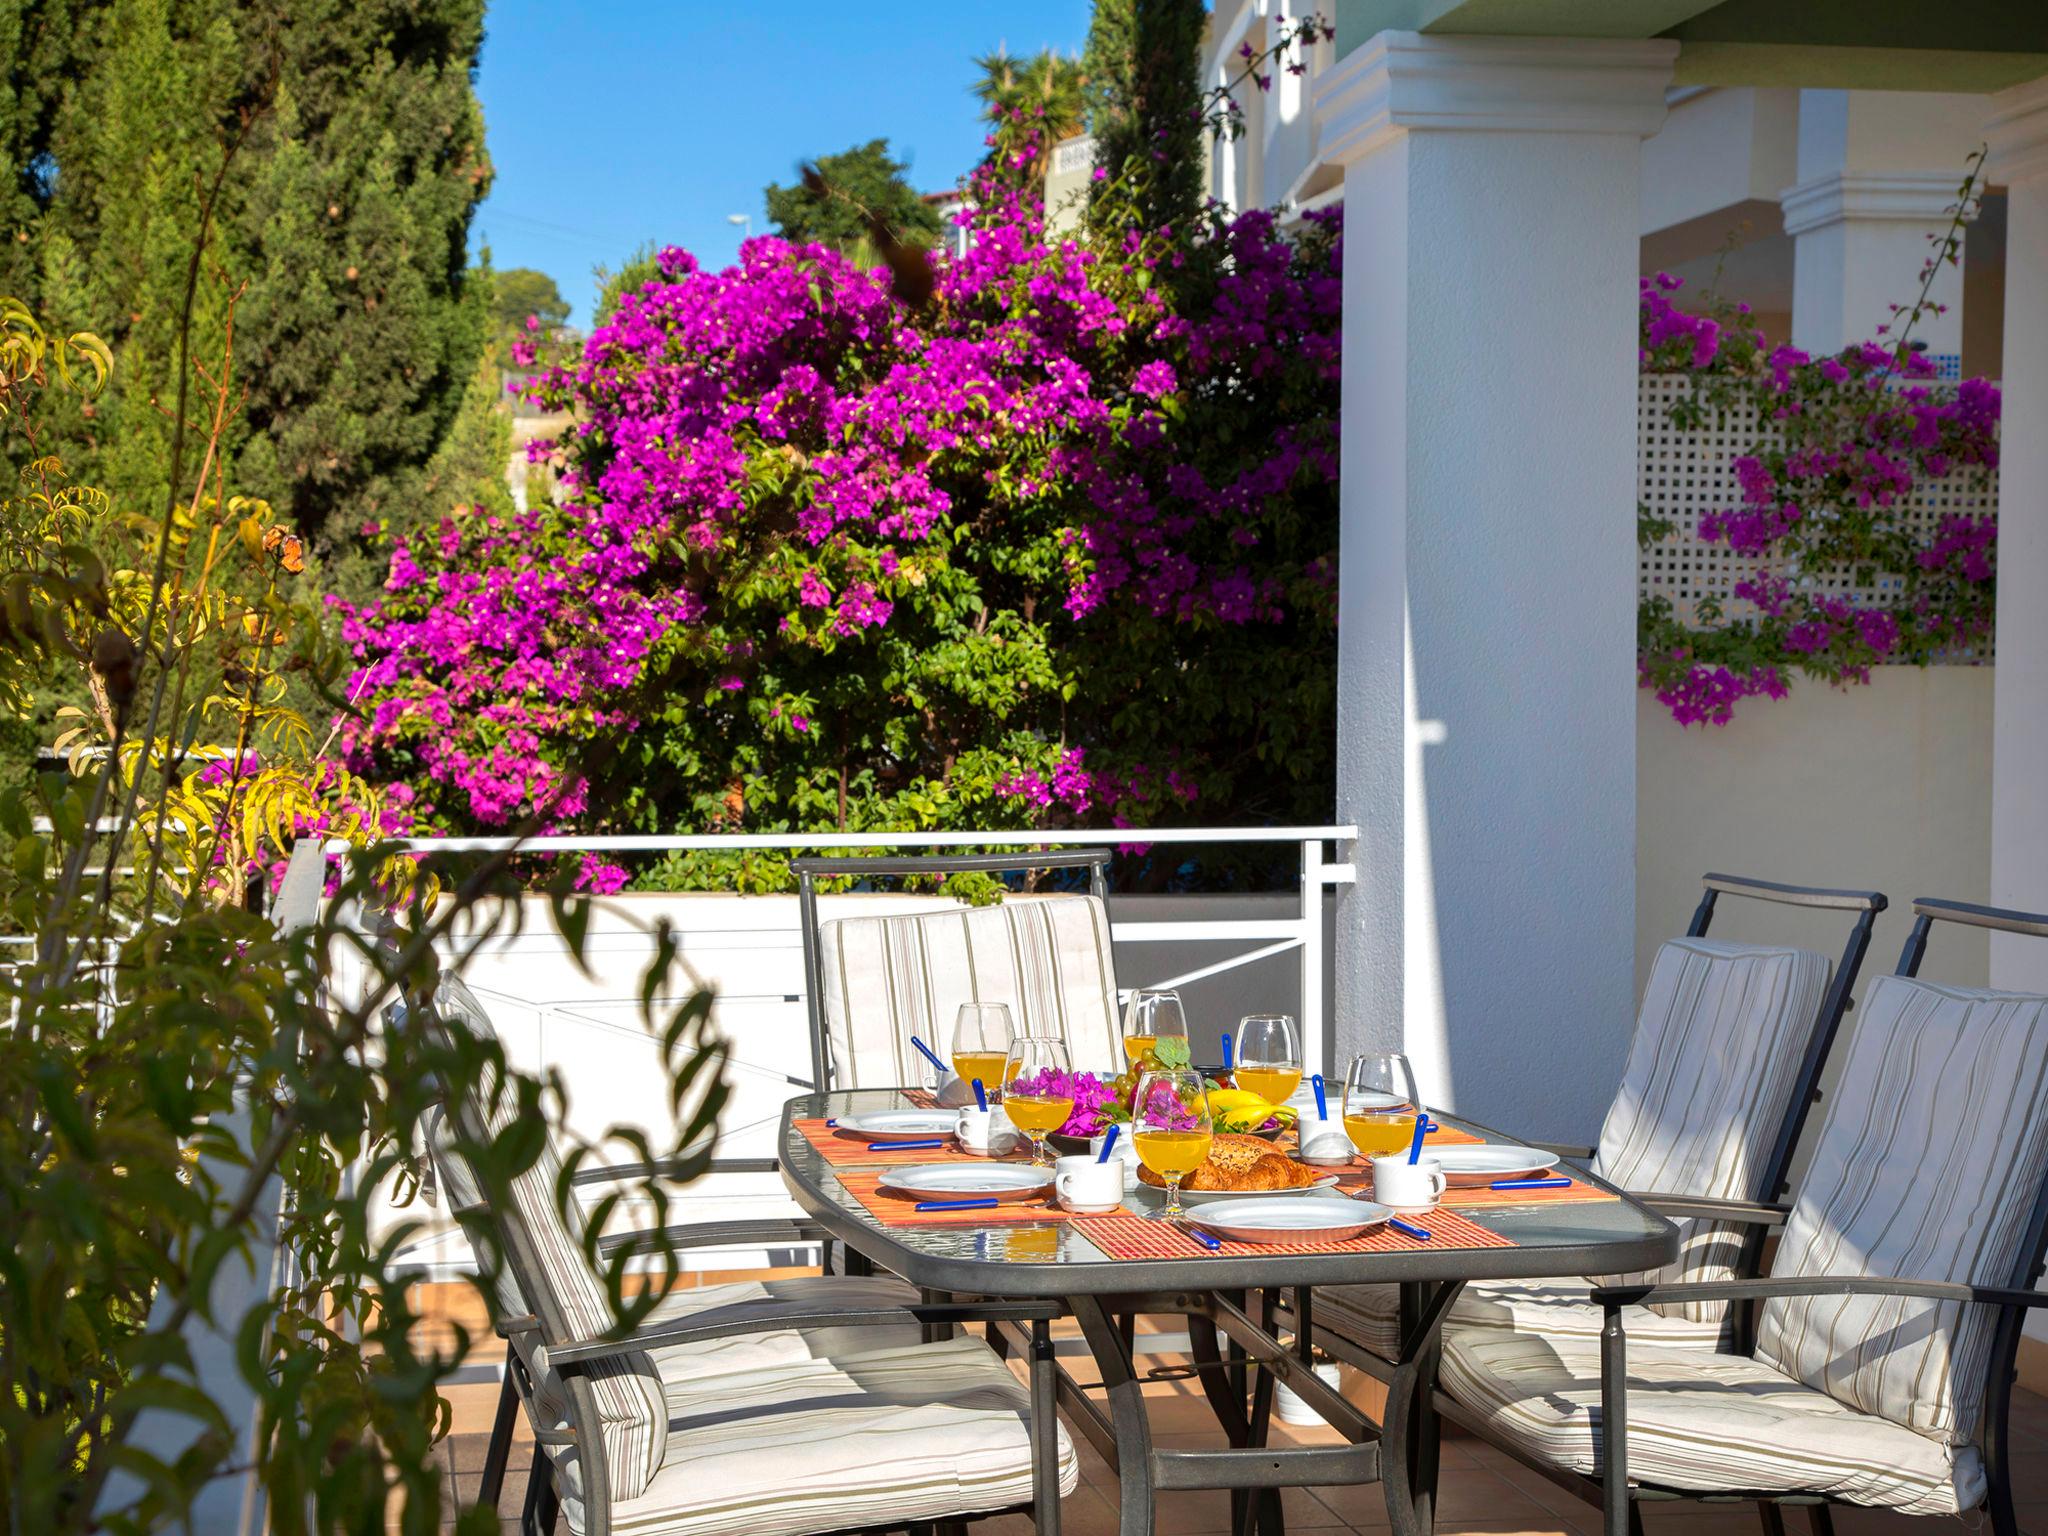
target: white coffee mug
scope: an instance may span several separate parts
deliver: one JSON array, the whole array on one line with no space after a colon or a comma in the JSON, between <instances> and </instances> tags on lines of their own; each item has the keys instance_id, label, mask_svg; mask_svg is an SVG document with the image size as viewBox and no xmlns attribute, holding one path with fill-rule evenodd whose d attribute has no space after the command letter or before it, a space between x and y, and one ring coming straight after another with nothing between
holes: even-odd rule
<instances>
[{"instance_id":1,"label":"white coffee mug","mask_svg":"<svg viewBox=\"0 0 2048 1536\"><path fill-rule=\"evenodd\" d=\"M1116 1157L1102 1163L1082 1153L1057 1159L1054 1164L1054 1190L1059 1203L1071 1212L1096 1213L1114 1210L1121 1204L1124 1193L1123 1165Z\"/></svg>"},{"instance_id":2,"label":"white coffee mug","mask_svg":"<svg viewBox=\"0 0 2048 1536\"><path fill-rule=\"evenodd\" d=\"M1426 1156L1411 1164L1405 1155L1393 1155L1371 1159L1373 1200L1399 1211L1422 1211L1434 1207L1445 1192L1447 1181L1437 1159Z\"/></svg>"},{"instance_id":3,"label":"white coffee mug","mask_svg":"<svg viewBox=\"0 0 2048 1536\"><path fill-rule=\"evenodd\" d=\"M1005 1156L1023 1143L1023 1138L998 1104L987 1109L971 1106L960 1110L956 1116L954 1134L960 1150L974 1156Z\"/></svg>"}]
</instances>

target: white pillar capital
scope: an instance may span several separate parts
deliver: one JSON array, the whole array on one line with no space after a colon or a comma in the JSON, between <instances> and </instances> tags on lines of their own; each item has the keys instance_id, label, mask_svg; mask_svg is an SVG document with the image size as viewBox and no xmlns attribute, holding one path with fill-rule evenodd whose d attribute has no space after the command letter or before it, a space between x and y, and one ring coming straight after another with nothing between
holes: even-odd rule
<instances>
[{"instance_id":1,"label":"white pillar capital","mask_svg":"<svg viewBox=\"0 0 2048 1536\"><path fill-rule=\"evenodd\" d=\"M1668 40L1448 37L1387 30L1376 35L1318 79L1313 105L1324 162L1346 166L1372 153L1404 131L1430 130L1612 134L1644 138L1662 126L1678 43Z\"/></svg>"},{"instance_id":2,"label":"white pillar capital","mask_svg":"<svg viewBox=\"0 0 2048 1536\"><path fill-rule=\"evenodd\" d=\"M1885 222L1909 224L1921 229L1944 224L1961 198L1958 173L1942 172L1865 173L1838 171L1808 179L1780 193L1785 233L1793 237L1844 222Z\"/></svg>"},{"instance_id":3,"label":"white pillar capital","mask_svg":"<svg viewBox=\"0 0 2048 1536\"><path fill-rule=\"evenodd\" d=\"M1989 151L1984 172L1988 181L2005 186L2048 178L2048 75L1992 95L1984 132Z\"/></svg>"}]
</instances>

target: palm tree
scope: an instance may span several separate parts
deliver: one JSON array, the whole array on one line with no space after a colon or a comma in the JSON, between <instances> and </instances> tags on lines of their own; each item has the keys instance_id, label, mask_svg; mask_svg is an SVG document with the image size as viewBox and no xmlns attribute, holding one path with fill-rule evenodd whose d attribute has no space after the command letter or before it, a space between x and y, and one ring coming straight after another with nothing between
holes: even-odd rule
<instances>
[{"instance_id":1,"label":"palm tree","mask_svg":"<svg viewBox=\"0 0 2048 1536\"><path fill-rule=\"evenodd\" d=\"M1038 133L1035 159L1016 173L1021 182L1042 184L1055 145L1082 132L1085 121L1085 76L1079 59L1064 57L1049 48L1023 59L1012 59L1005 46L974 61L983 78L972 88L996 134L990 157L1007 161L1031 131Z\"/></svg>"}]
</instances>

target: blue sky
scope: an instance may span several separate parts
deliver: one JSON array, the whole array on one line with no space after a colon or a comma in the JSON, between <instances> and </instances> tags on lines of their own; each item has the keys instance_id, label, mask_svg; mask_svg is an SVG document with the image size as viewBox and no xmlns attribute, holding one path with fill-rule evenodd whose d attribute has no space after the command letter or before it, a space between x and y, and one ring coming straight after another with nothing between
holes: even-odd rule
<instances>
[{"instance_id":1,"label":"blue sky","mask_svg":"<svg viewBox=\"0 0 2048 1536\"><path fill-rule=\"evenodd\" d=\"M535 267L552 274L583 325L594 293L593 266L616 265L645 240L682 245L710 267L733 260L741 233L726 216L742 212L763 232L762 188L792 182L798 161L885 136L922 191L948 187L982 152L971 58L1005 42L1018 55L1049 45L1074 53L1086 38L1089 0L921 0L779 0L767 6L610 0L600 4L491 0L479 82L496 180L472 227L472 248L489 247L495 267Z\"/></svg>"}]
</instances>

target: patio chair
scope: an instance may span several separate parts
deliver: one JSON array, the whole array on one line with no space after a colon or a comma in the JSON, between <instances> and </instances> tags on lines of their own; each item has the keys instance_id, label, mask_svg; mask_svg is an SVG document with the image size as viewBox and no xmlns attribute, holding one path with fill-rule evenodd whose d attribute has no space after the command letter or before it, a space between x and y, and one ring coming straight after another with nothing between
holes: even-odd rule
<instances>
[{"instance_id":1,"label":"patio chair","mask_svg":"<svg viewBox=\"0 0 2048 1536\"><path fill-rule=\"evenodd\" d=\"M2010 1480L2009 1399L2024 1311L2048 1301L2034 1289L2048 1244L2048 997L1914 980L1933 921L2048 938L2048 915L1921 899L1898 969L1869 988L1796 1198L1791 1206L1690 1201L1722 1221L1782 1231L1769 1275L1702 1283L1623 1283L1594 1290L1604 1321L1598 1342L1451 1326L1444 1335L1437 1408L1603 1509L1608 1536L1639 1529L1639 1501L1673 1498L1757 1500L1770 1533L1782 1531L1781 1503L1809 1503L1817 1529L1831 1531L1830 1504L1880 1506L1911 1514L1957 1514L1987 1507L1996 1536L2017 1536ZM1646 1303L1763 1302L1753 1348L1744 1352L1683 1350L1631 1338L1633 1309Z\"/></svg>"},{"instance_id":2,"label":"patio chair","mask_svg":"<svg viewBox=\"0 0 2048 1536\"><path fill-rule=\"evenodd\" d=\"M971 1001L1007 1003L1020 1031L1056 1035L1067 1041L1075 1070L1122 1071L1121 1032L1105 895L1106 848L1050 853L908 857L809 857L792 860L799 886L814 1083L842 1090L920 1082L927 1067L909 1042L914 1034L943 1058L947 1053L958 1005ZM850 876L860 880L1085 868L1090 891L908 915L819 920L818 879Z\"/></svg>"},{"instance_id":3,"label":"patio chair","mask_svg":"<svg viewBox=\"0 0 2048 1536\"><path fill-rule=\"evenodd\" d=\"M491 1203L461 1144L485 1145L512 1124L513 1108L491 1085L443 1105L432 1150L457 1215L495 1272L488 1294L497 1330L508 1340L507 1381L479 1495L495 1508L509 1451L513 1417L523 1405L537 1445L521 1530L551 1532L561 1512L580 1536L632 1531L637 1536L804 1536L872 1525L960 1521L1000 1513L1033 1513L1076 1485L1079 1465L1051 1404L1050 1303L926 1306L898 1282L827 1277L673 1292L622 1338L586 1248L588 1234L551 1145ZM983 1343L964 1336L920 1343L922 1328L1008 1321L1033 1328L1033 1381L1028 1388ZM603 1238L596 1252L657 1252L689 1242L689 1228ZM460 981L444 977L424 1027L444 1031L441 1015L481 1016Z\"/></svg>"},{"instance_id":4,"label":"patio chair","mask_svg":"<svg viewBox=\"0 0 2048 1536\"><path fill-rule=\"evenodd\" d=\"M1621 1081L1596 1146L1552 1147L1627 1189L1718 1200L1778 1199L1824 1066L1866 952L1875 916L1888 905L1883 894L1792 886L1710 873L1685 937L1664 943L1654 960ZM1461 1325L1597 1341L1603 1321L1588 1279L1544 1282L1480 1281L1465 1287L1449 1318ZM1706 937L1720 895L1857 914L1838 962L1792 947L1724 942ZM1393 1285L1322 1288L1313 1297L1313 1320L1337 1354L1373 1371L1396 1356L1399 1334L1399 1291ZM1672 1264L1632 1280L1677 1282L1730 1278L1751 1268L1761 1232L1671 1211L1683 1231L1680 1254ZM1630 1329L1662 1346L1709 1350L1743 1341L1744 1312L1717 1300L1640 1306L1630 1313Z\"/></svg>"}]
</instances>

